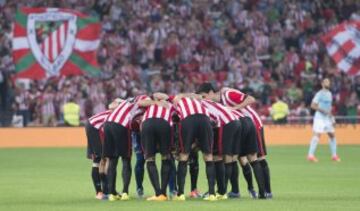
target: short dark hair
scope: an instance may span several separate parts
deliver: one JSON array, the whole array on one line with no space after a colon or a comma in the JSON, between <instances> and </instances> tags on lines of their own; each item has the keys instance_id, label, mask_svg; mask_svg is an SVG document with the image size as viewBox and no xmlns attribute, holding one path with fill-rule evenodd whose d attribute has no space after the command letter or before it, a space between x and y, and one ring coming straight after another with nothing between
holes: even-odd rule
<instances>
[{"instance_id":1,"label":"short dark hair","mask_svg":"<svg viewBox=\"0 0 360 211\"><path fill-rule=\"evenodd\" d=\"M199 86L197 90L197 94L204 93L209 93L211 91L216 92L216 91L213 85L209 82L204 82L206 83L203 83Z\"/></svg>"}]
</instances>

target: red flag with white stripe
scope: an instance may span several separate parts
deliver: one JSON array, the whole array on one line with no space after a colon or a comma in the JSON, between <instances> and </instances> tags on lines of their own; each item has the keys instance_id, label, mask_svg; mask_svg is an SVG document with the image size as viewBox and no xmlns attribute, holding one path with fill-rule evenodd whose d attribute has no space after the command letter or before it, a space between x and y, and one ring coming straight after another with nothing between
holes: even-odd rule
<instances>
[{"instance_id":1,"label":"red flag with white stripe","mask_svg":"<svg viewBox=\"0 0 360 211\"><path fill-rule=\"evenodd\" d=\"M337 65L338 68L344 72L350 75L356 75L360 74L360 21L348 21L336 26L325 35L322 38L326 46L328 54L330 55Z\"/></svg>"}]
</instances>

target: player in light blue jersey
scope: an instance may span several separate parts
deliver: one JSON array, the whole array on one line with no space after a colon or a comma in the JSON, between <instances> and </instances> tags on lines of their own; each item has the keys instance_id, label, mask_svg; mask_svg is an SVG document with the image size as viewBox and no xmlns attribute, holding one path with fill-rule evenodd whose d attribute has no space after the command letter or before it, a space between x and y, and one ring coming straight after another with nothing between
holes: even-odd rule
<instances>
[{"instance_id":1,"label":"player in light blue jersey","mask_svg":"<svg viewBox=\"0 0 360 211\"><path fill-rule=\"evenodd\" d=\"M318 91L312 101L311 108L316 111L314 116L313 125L313 136L311 140L307 159L312 162L318 162L318 160L315 156L315 151L319 141L321 133L327 133L329 137L329 144L332 156L332 160L337 162L341 161L336 151L337 145L336 143L334 126L335 122L334 118L331 113L332 107L332 95L329 90L330 86L330 80L326 77L322 82L322 90Z\"/></svg>"}]
</instances>

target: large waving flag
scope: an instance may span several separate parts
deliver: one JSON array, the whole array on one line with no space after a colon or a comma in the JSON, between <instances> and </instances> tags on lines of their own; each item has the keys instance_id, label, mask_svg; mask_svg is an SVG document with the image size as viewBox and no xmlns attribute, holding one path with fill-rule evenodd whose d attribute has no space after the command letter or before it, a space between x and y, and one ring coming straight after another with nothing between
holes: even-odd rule
<instances>
[{"instance_id":1,"label":"large waving flag","mask_svg":"<svg viewBox=\"0 0 360 211\"><path fill-rule=\"evenodd\" d=\"M338 68L344 72L350 75L355 75L360 74L360 21L347 21L335 27L325 35L322 38L326 46L328 53L333 59L336 63Z\"/></svg>"},{"instance_id":2,"label":"large waving flag","mask_svg":"<svg viewBox=\"0 0 360 211\"><path fill-rule=\"evenodd\" d=\"M13 59L16 67L17 77L22 78L40 79L47 77L63 75L78 75L87 74L91 76L98 76L100 72L97 61L96 52L100 42L101 25L98 19L93 17L88 16L74 10L53 8L23 8L17 11L13 34Z\"/></svg>"}]
</instances>

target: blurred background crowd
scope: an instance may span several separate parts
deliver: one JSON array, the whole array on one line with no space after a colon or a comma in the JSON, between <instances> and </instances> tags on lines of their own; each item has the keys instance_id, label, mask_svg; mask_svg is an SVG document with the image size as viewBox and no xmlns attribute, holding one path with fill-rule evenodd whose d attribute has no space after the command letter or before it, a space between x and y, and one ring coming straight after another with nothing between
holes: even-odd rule
<instances>
[{"instance_id":1,"label":"blurred background crowd","mask_svg":"<svg viewBox=\"0 0 360 211\"><path fill-rule=\"evenodd\" d=\"M162 91L171 94L194 91L199 83L209 80L219 87L228 86L242 90L258 99L255 108L264 119L271 117L270 108L277 101L281 100L289 107L289 116L309 116L311 112L309 105L314 94L320 87L320 80L324 77L330 77L332 81L332 90L334 97L334 115L354 117L360 115L360 77L349 76L339 71L327 54L320 36L342 21L352 19L360 19L360 1L352 0L189 0L56 0L51 1L37 0L18 1L8 0L0 0L0 109L3 117L13 113L23 116L24 125L39 125L54 126L62 122L62 106L72 99L80 106L81 118L85 119L93 114L106 109L106 104L116 97L124 98L142 93ZM90 15L99 17L102 22L102 40L98 53L98 61L101 67L102 75L100 80L81 76L54 78L37 81L24 80L16 81L11 79L15 73L11 55L12 26L16 9L23 6L72 8Z\"/></svg>"}]
</instances>

